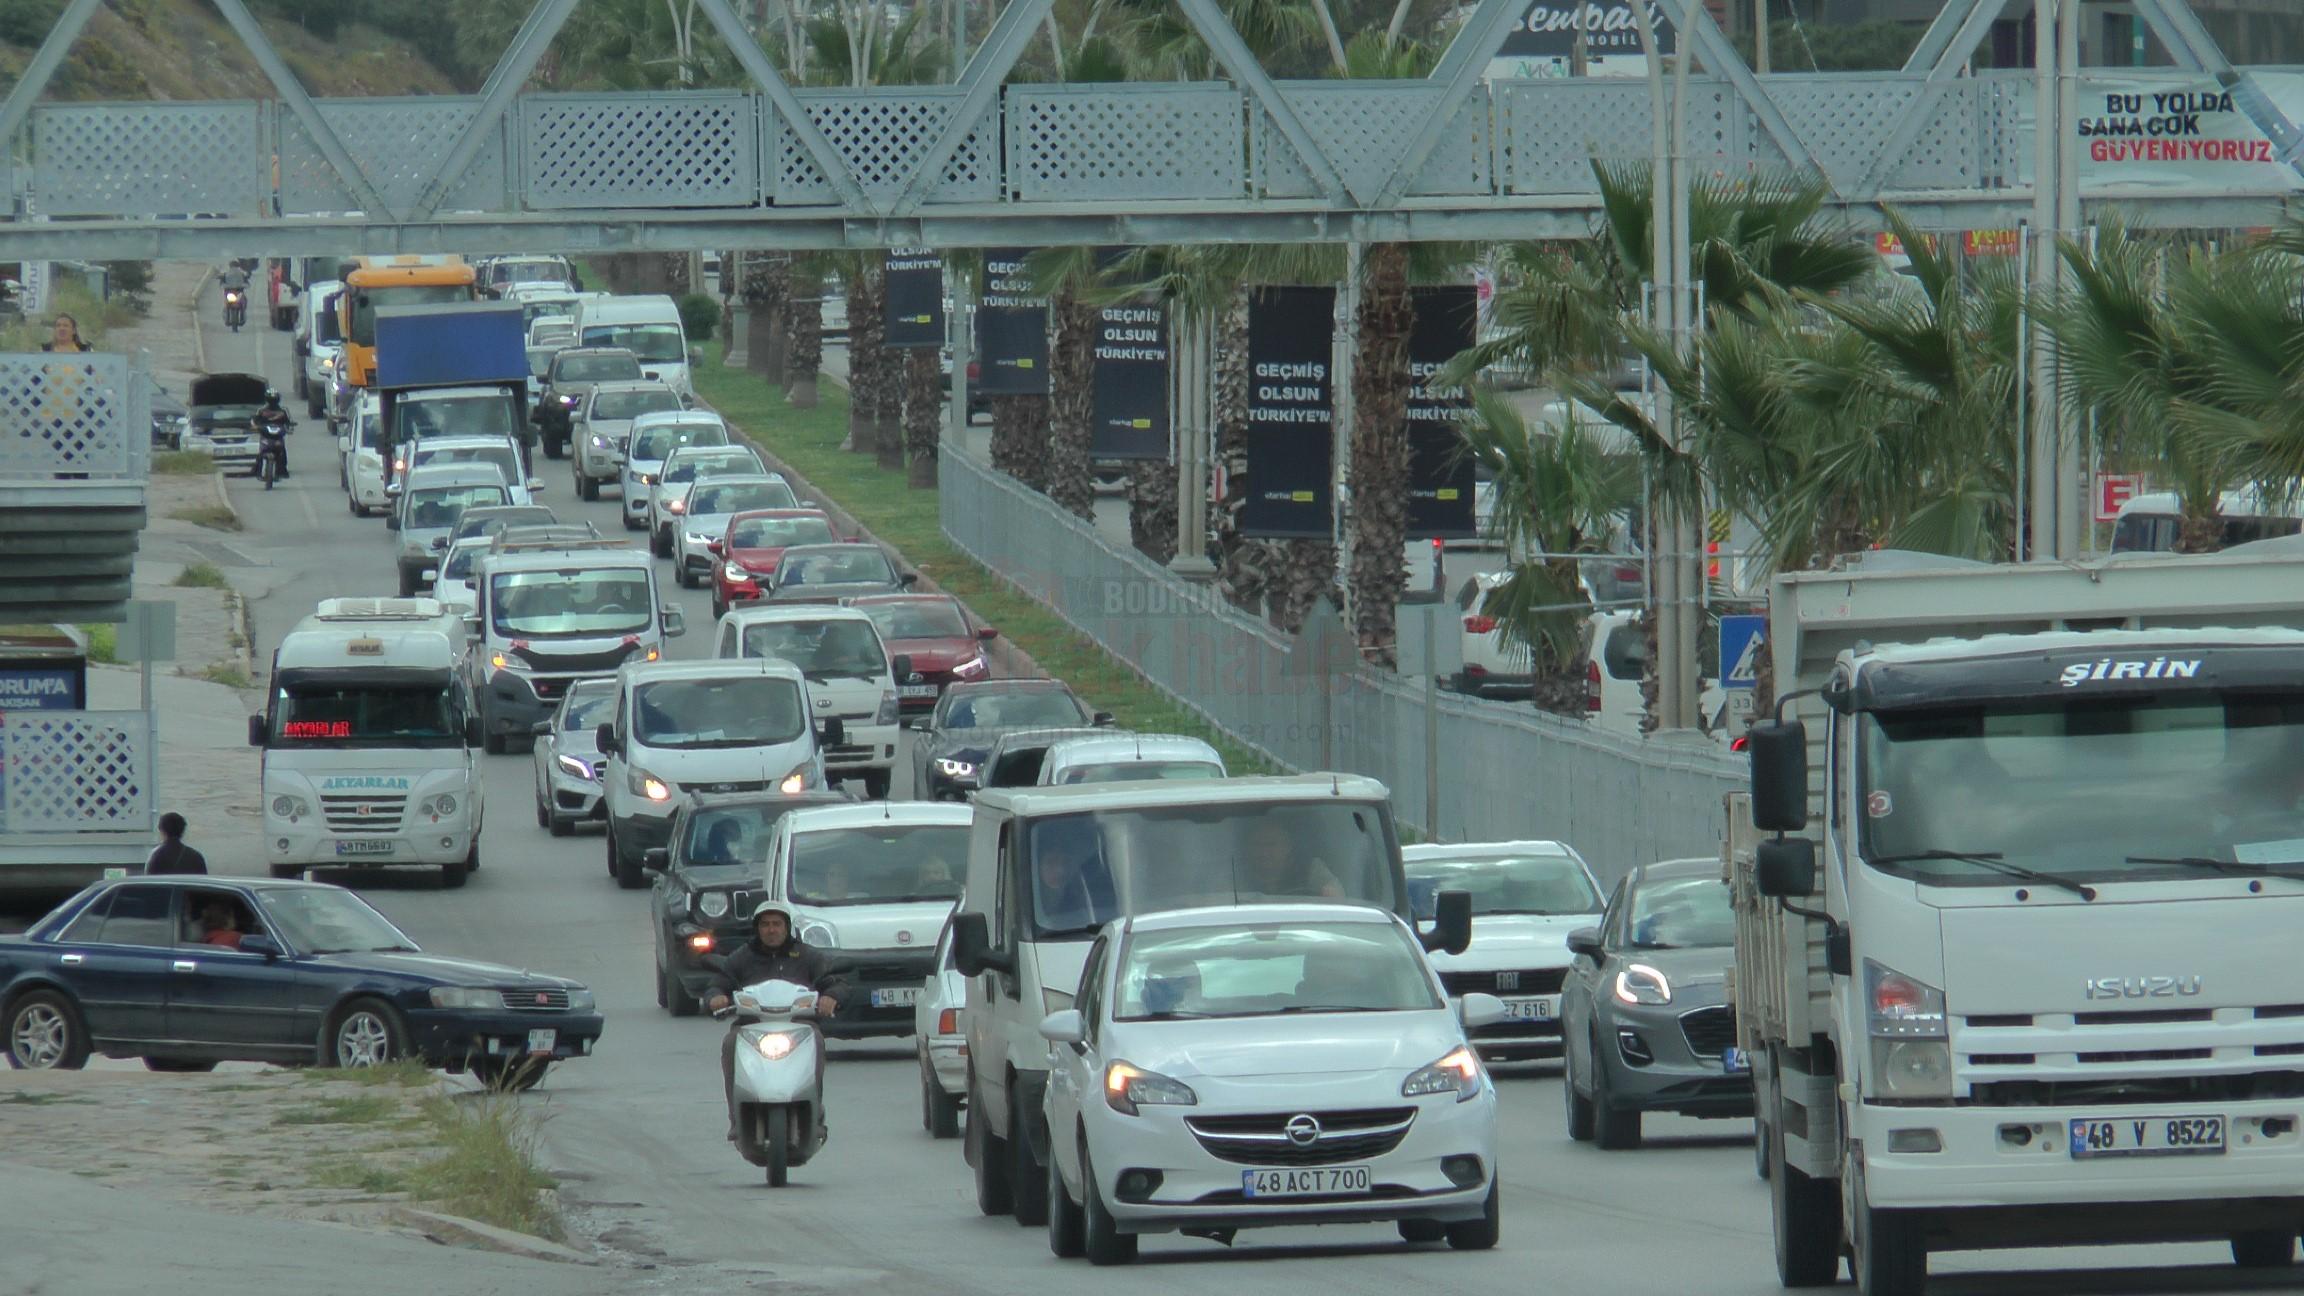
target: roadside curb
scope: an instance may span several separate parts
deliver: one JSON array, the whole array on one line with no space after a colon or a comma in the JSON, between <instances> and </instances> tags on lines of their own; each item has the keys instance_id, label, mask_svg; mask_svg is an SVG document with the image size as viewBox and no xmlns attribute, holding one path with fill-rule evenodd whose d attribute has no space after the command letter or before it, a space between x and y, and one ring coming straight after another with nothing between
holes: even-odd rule
<instances>
[{"instance_id":1,"label":"roadside curb","mask_svg":"<svg viewBox=\"0 0 2304 1296\"><path fill-rule=\"evenodd\" d=\"M600 1264L597 1257L545 1239L500 1228L472 1220L401 1205L394 1205L389 1213L395 1221L422 1234L431 1240L445 1244L466 1246L541 1260L584 1265Z\"/></svg>"},{"instance_id":2,"label":"roadside curb","mask_svg":"<svg viewBox=\"0 0 2304 1296\"><path fill-rule=\"evenodd\" d=\"M699 398L699 403L721 415L761 456L772 471L782 474L798 493L815 500L844 533L869 540L894 556L903 568L920 574L913 591L940 594L947 593L908 556L878 538L844 507L798 472L740 424ZM993 661L1006 677L1043 678L1050 674L1004 633L989 644ZM826 379L832 375L821 371Z\"/></svg>"}]
</instances>

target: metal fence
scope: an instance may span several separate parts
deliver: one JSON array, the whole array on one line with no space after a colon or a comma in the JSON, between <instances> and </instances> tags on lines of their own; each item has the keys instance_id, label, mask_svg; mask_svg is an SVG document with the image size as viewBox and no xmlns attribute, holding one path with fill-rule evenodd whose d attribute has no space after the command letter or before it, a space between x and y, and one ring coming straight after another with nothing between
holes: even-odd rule
<instances>
[{"instance_id":1,"label":"metal fence","mask_svg":"<svg viewBox=\"0 0 2304 1296\"><path fill-rule=\"evenodd\" d=\"M1427 806L1425 700L1422 689L1397 676L1359 667L1334 678L1307 667L1288 637L1231 608L1217 595L1103 539L1094 527L947 442L939 460L941 526L952 543L1134 667L1155 685L1227 733L1290 769L1337 769L1374 776L1388 785L1400 818L1446 840L1557 839L1570 842L1610 879L1642 860L1717 853L1722 794L1740 781L1741 766L1713 748L1594 732L1576 720L1447 694L1438 703L1439 804Z\"/></svg>"},{"instance_id":2,"label":"metal fence","mask_svg":"<svg viewBox=\"0 0 2304 1296\"><path fill-rule=\"evenodd\" d=\"M150 465L150 385L128 355L92 353L0 353L0 481L86 480L99 482L144 481Z\"/></svg>"},{"instance_id":3,"label":"metal fence","mask_svg":"<svg viewBox=\"0 0 2304 1296\"><path fill-rule=\"evenodd\" d=\"M138 711L11 711L0 714L0 838L36 834L125 833L148 837L155 828L154 769L156 733L152 714Z\"/></svg>"}]
</instances>

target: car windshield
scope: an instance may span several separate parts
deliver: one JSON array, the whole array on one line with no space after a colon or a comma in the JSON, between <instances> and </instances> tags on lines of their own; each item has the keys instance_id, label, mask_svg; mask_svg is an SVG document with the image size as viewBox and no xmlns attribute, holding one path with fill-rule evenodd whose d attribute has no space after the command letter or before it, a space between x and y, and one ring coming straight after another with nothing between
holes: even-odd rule
<instances>
[{"instance_id":1,"label":"car windshield","mask_svg":"<svg viewBox=\"0 0 2304 1296\"><path fill-rule=\"evenodd\" d=\"M419 468L430 464L475 463L496 467L507 483L520 480L517 451L509 444L486 446L465 446L437 449L419 446L415 452L414 465Z\"/></svg>"},{"instance_id":2,"label":"car windshield","mask_svg":"<svg viewBox=\"0 0 2304 1296\"><path fill-rule=\"evenodd\" d=\"M551 510L540 506L516 506L511 508L487 511L475 517L469 512L460 518L452 535L455 540L493 534L511 526L551 524L556 520Z\"/></svg>"},{"instance_id":3,"label":"car windshield","mask_svg":"<svg viewBox=\"0 0 2304 1296\"><path fill-rule=\"evenodd\" d=\"M633 352L641 362L683 364L687 359L686 341L679 325L668 323L592 325L583 329L582 341L585 346L615 347Z\"/></svg>"},{"instance_id":4,"label":"car windshield","mask_svg":"<svg viewBox=\"0 0 2304 1296\"><path fill-rule=\"evenodd\" d=\"M1605 905L1583 868L1571 857L1554 853L1527 853L1499 857L1477 856L1406 861L1405 867L1417 916L1431 918L1437 892L1456 890L1470 894L1474 914L1570 915L1599 913Z\"/></svg>"},{"instance_id":5,"label":"car windshield","mask_svg":"<svg viewBox=\"0 0 2304 1296\"><path fill-rule=\"evenodd\" d=\"M770 835L779 820L793 809L833 803L822 795L785 798L704 808L683 816L678 855L685 865L707 867L739 865L759 866L765 862Z\"/></svg>"},{"instance_id":6,"label":"car windshield","mask_svg":"<svg viewBox=\"0 0 2304 1296\"><path fill-rule=\"evenodd\" d=\"M910 639L963 638L971 634L956 605L946 600L938 599L912 603L866 605L864 609L887 639Z\"/></svg>"},{"instance_id":7,"label":"car windshield","mask_svg":"<svg viewBox=\"0 0 2304 1296\"><path fill-rule=\"evenodd\" d=\"M753 509L797 507L797 500L790 486L782 481L700 484L691 494L688 512L691 517L726 515Z\"/></svg>"},{"instance_id":8,"label":"car windshield","mask_svg":"<svg viewBox=\"0 0 2304 1296\"><path fill-rule=\"evenodd\" d=\"M699 477L722 476L759 471L761 464L747 452L680 456L679 462L669 465L663 480L667 483L691 482Z\"/></svg>"},{"instance_id":9,"label":"car windshield","mask_svg":"<svg viewBox=\"0 0 2304 1296\"><path fill-rule=\"evenodd\" d=\"M1937 886L2006 884L2010 876L1994 862L2047 872L2069 882L2178 877L2207 866L2304 866L2304 692L2228 691L2178 684L2127 694L1869 713L1863 717L1857 809L1866 861L1882 871Z\"/></svg>"},{"instance_id":10,"label":"car windshield","mask_svg":"<svg viewBox=\"0 0 2304 1296\"><path fill-rule=\"evenodd\" d=\"M494 278L499 282L512 283L535 282L565 282L569 277L568 268L564 263L554 260L530 260L498 264L494 269Z\"/></svg>"},{"instance_id":11,"label":"car windshield","mask_svg":"<svg viewBox=\"0 0 2304 1296\"><path fill-rule=\"evenodd\" d=\"M793 546L838 540L827 521L820 517L795 517L791 518L749 518L738 521L731 528L731 547L737 549L779 549Z\"/></svg>"},{"instance_id":12,"label":"car windshield","mask_svg":"<svg viewBox=\"0 0 2304 1296\"><path fill-rule=\"evenodd\" d=\"M595 395L589 416L596 420L628 420L643 414L678 410L680 405L677 395L667 389L657 390L601 392Z\"/></svg>"},{"instance_id":13,"label":"car windshield","mask_svg":"<svg viewBox=\"0 0 2304 1296\"><path fill-rule=\"evenodd\" d=\"M508 503L508 492L500 485L473 484L447 487L421 488L410 494L406 527L412 530L444 530L453 526L464 509Z\"/></svg>"},{"instance_id":14,"label":"car windshield","mask_svg":"<svg viewBox=\"0 0 2304 1296\"><path fill-rule=\"evenodd\" d=\"M848 618L818 621L762 622L744 628L741 643L741 656L781 659L793 664L812 680L847 678L882 679L890 671L882 643L868 622Z\"/></svg>"},{"instance_id":15,"label":"car windshield","mask_svg":"<svg viewBox=\"0 0 2304 1296\"><path fill-rule=\"evenodd\" d=\"M1434 1011L1440 1007L1419 954L1402 930L1390 923L1287 923L1133 933L1124 947L1114 1017L1120 1021L1267 1016L1294 1013Z\"/></svg>"},{"instance_id":16,"label":"car windshield","mask_svg":"<svg viewBox=\"0 0 2304 1296\"><path fill-rule=\"evenodd\" d=\"M1630 934L1631 945L1636 949L1711 948L1733 946L1735 939L1735 920L1728 889L1719 876L1701 875L1646 879L1633 894Z\"/></svg>"},{"instance_id":17,"label":"car windshield","mask_svg":"<svg viewBox=\"0 0 2304 1296\"><path fill-rule=\"evenodd\" d=\"M622 634L648 629L653 614L647 573L628 567L594 570L571 568L497 574L490 587L489 608L494 633L505 638Z\"/></svg>"},{"instance_id":18,"label":"car windshield","mask_svg":"<svg viewBox=\"0 0 2304 1296\"><path fill-rule=\"evenodd\" d=\"M634 356L587 355L559 357L555 381L559 383L576 383L636 380L642 378L639 362Z\"/></svg>"},{"instance_id":19,"label":"car windshield","mask_svg":"<svg viewBox=\"0 0 2304 1296\"><path fill-rule=\"evenodd\" d=\"M342 294L338 292L327 296L313 316L316 343L320 345L340 344L342 340L341 319L338 308Z\"/></svg>"},{"instance_id":20,"label":"car windshield","mask_svg":"<svg viewBox=\"0 0 2304 1296\"><path fill-rule=\"evenodd\" d=\"M808 712L807 702L799 687L788 678L753 677L732 679L671 680L649 682L637 689L634 707L635 734L640 742L650 747L691 749L742 747L790 743L804 733ZM784 771L767 771L780 778Z\"/></svg>"},{"instance_id":21,"label":"car windshield","mask_svg":"<svg viewBox=\"0 0 2304 1296\"><path fill-rule=\"evenodd\" d=\"M805 904L829 906L861 904L946 901L958 898L967 852L969 829L965 824L914 825L878 824L866 827L812 831L796 835L791 846L790 897Z\"/></svg>"},{"instance_id":22,"label":"car windshield","mask_svg":"<svg viewBox=\"0 0 2304 1296\"><path fill-rule=\"evenodd\" d=\"M454 544L439 572L440 580L463 581L470 577L475 556L489 549L489 543L476 541Z\"/></svg>"},{"instance_id":23,"label":"car windshield","mask_svg":"<svg viewBox=\"0 0 2304 1296\"><path fill-rule=\"evenodd\" d=\"M647 428L635 437L630 452L630 458L635 461L663 461L675 450L688 445L724 445L728 443L725 428L716 424L686 424L674 426Z\"/></svg>"},{"instance_id":24,"label":"car windshield","mask_svg":"<svg viewBox=\"0 0 2304 1296\"><path fill-rule=\"evenodd\" d=\"M380 913L352 893L334 888L304 887L287 888L273 887L254 890L255 901L271 924L297 952L310 955L384 950L417 951L416 943Z\"/></svg>"},{"instance_id":25,"label":"car windshield","mask_svg":"<svg viewBox=\"0 0 2304 1296\"><path fill-rule=\"evenodd\" d=\"M470 301L475 296L469 283L432 285L389 285L354 289L350 294L352 343L359 346L372 347L376 344L375 332L376 313L379 308L437 304Z\"/></svg>"},{"instance_id":26,"label":"car windshield","mask_svg":"<svg viewBox=\"0 0 2304 1296\"><path fill-rule=\"evenodd\" d=\"M1125 761L1097 763L1071 766L1063 770L1057 782L1063 784L1224 778L1222 766L1200 761Z\"/></svg>"},{"instance_id":27,"label":"car windshield","mask_svg":"<svg viewBox=\"0 0 2304 1296\"><path fill-rule=\"evenodd\" d=\"M871 584L895 584L895 574L885 555L873 548L833 552L786 554L779 567L776 580L779 585Z\"/></svg>"},{"instance_id":28,"label":"car windshield","mask_svg":"<svg viewBox=\"0 0 2304 1296\"><path fill-rule=\"evenodd\" d=\"M598 724L612 720L615 692L611 687L572 695L564 706L561 725L563 732L588 732L595 729Z\"/></svg>"},{"instance_id":29,"label":"car windshield","mask_svg":"<svg viewBox=\"0 0 2304 1296\"><path fill-rule=\"evenodd\" d=\"M1035 927L1042 936L1086 936L1121 914L1194 907L1329 900L1401 910L1395 837L1382 806L1350 802L1229 802L1220 804L1101 811L1040 819L1030 825L1031 895Z\"/></svg>"},{"instance_id":30,"label":"car windshield","mask_svg":"<svg viewBox=\"0 0 2304 1296\"><path fill-rule=\"evenodd\" d=\"M463 738L454 689L445 674L423 685L389 686L370 684L298 684L274 691L270 750L316 747L462 747Z\"/></svg>"},{"instance_id":31,"label":"car windshield","mask_svg":"<svg viewBox=\"0 0 2304 1296\"><path fill-rule=\"evenodd\" d=\"M442 399L401 402L396 406L402 439L422 439L447 436L483 436L515 439L520 432L514 403L503 395L494 393Z\"/></svg>"},{"instance_id":32,"label":"car windshield","mask_svg":"<svg viewBox=\"0 0 2304 1296\"><path fill-rule=\"evenodd\" d=\"M1029 691L976 693L954 699L941 726L948 729L1015 727L1064 727L1086 725L1092 717L1070 692L1051 689L1038 689Z\"/></svg>"}]
</instances>

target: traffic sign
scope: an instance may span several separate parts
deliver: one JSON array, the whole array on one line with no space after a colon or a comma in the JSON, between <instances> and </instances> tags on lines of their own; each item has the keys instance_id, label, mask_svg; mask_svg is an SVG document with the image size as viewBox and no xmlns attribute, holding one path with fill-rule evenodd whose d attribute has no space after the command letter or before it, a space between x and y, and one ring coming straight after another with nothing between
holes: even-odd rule
<instances>
[{"instance_id":1,"label":"traffic sign","mask_svg":"<svg viewBox=\"0 0 2304 1296\"><path fill-rule=\"evenodd\" d=\"M2142 490L2143 480L2140 475L2100 473L2096 475L2095 506L2095 521L2108 522L2117 520L2120 508Z\"/></svg>"},{"instance_id":2,"label":"traffic sign","mask_svg":"<svg viewBox=\"0 0 2304 1296\"><path fill-rule=\"evenodd\" d=\"M1755 689L1757 684L1758 653L1766 637L1767 618L1762 615L1733 615L1720 618L1720 685L1725 689Z\"/></svg>"}]
</instances>

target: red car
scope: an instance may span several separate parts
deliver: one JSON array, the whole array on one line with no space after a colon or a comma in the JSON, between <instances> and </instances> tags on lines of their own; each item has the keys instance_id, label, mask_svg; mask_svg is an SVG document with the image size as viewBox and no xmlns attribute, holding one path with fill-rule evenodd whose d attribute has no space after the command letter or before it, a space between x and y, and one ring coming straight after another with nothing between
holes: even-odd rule
<instances>
[{"instance_id":1,"label":"red car","mask_svg":"<svg viewBox=\"0 0 2304 1296\"><path fill-rule=\"evenodd\" d=\"M982 645L998 635L994 628L976 624L964 606L951 596L932 594L890 594L854 598L848 604L867 613L880 633L890 657L909 656L913 673L898 682L901 714L917 714L932 711L946 686L955 682L975 682L990 678L990 667Z\"/></svg>"},{"instance_id":2,"label":"red car","mask_svg":"<svg viewBox=\"0 0 2304 1296\"><path fill-rule=\"evenodd\" d=\"M714 565L712 614L717 620L736 602L760 599L759 578L774 573L786 547L842 542L825 512L815 509L767 509L738 513L730 517L726 535L709 546L717 560Z\"/></svg>"}]
</instances>

